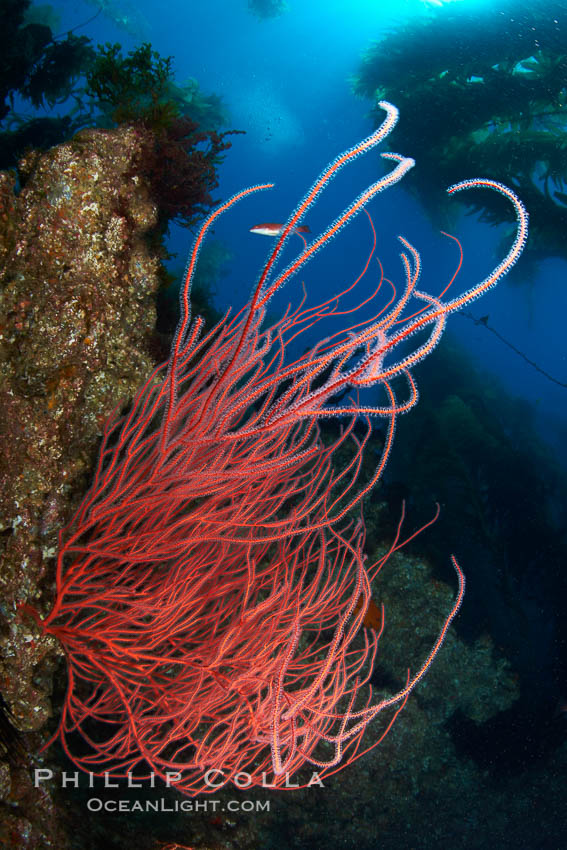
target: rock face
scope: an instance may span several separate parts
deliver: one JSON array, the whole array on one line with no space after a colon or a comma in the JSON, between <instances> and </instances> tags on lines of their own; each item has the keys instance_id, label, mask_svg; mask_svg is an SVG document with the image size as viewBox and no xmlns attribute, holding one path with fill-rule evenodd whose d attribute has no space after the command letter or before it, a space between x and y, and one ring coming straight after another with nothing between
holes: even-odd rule
<instances>
[{"instance_id":1,"label":"rock face","mask_svg":"<svg viewBox=\"0 0 567 850\"><path fill-rule=\"evenodd\" d=\"M32 152L20 163L20 185L12 173L0 173L0 534L0 689L20 731L40 730L50 713L51 672L59 651L49 637L40 637L34 622L15 607L26 602L43 611L53 602L57 530L67 521L89 483L103 422L114 407L128 400L153 368L147 344L155 324L155 293L158 287L159 261L152 253L147 234L157 223L157 212L141 174L142 154L146 141L143 130L125 126L114 131L85 130L69 142L44 153ZM43 793L41 807L37 803L18 847L35 847L34 833L43 832L43 847L49 830L42 814L46 809Z\"/></svg>"}]
</instances>

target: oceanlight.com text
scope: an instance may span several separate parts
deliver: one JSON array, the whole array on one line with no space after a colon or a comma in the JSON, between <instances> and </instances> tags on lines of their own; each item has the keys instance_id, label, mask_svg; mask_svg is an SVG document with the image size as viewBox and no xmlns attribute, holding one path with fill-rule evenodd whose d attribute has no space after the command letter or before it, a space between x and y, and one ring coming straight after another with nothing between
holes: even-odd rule
<instances>
[{"instance_id":1,"label":"oceanlight.com text","mask_svg":"<svg viewBox=\"0 0 567 850\"><path fill-rule=\"evenodd\" d=\"M144 800L112 799L106 800L96 797L88 798L87 805L88 810L92 812L124 813L125 814L145 812L166 813L215 813L226 812L261 813L270 811L270 801L244 799L223 801L213 799L201 800L192 800L188 799L171 801L160 798L153 800Z\"/></svg>"}]
</instances>

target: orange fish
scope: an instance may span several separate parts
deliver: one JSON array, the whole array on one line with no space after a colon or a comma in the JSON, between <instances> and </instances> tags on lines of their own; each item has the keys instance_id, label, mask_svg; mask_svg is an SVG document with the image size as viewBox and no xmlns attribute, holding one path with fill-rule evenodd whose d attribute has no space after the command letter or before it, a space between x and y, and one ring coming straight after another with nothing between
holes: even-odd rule
<instances>
[{"instance_id":1,"label":"orange fish","mask_svg":"<svg viewBox=\"0 0 567 850\"><path fill-rule=\"evenodd\" d=\"M258 224L250 228L250 232L255 234L268 236L272 237L279 236L282 232L286 224L269 222ZM298 234L311 232L308 226L304 225L299 225L290 232Z\"/></svg>"},{"instance_id":2,"label":"orange fish","mask_svg":"<svg viewBox=\"0 0 567 850\"><path fill-rule=\"evenodd\" d=\"M365 615L362 622L362 626L373 629L375 631L380 631L382 627L382 613L371 597L368 603ZM362 606L363 602L363 596L361 595L354 608L354 613L358 612Z\"/></svg>"}]
</instances>

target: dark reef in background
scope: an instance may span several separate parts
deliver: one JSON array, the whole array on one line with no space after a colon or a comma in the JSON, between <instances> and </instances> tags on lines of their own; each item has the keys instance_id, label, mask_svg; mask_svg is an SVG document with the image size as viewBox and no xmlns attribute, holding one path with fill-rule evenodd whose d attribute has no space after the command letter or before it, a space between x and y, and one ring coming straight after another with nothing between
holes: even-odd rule
<instances>
[{"instance_id":1,"label":"dark reef in background","mask_svg":"<svg viewBox=\"0 0 567 850\"><path fill-rule=\"evenodd\" d=\"M552 753L565 739L566 727L556 707L563 698L567 671L567 624L564 614L567 597L567 527L565 513L567 490L564 473L552 451L539 439L533 408L526 402L507 395L496 378L477 372L468 357L448 332L443 344L420 369L417 378L422 398L410 417L401 417L398 429L398 451L394 453L385 477L385 495L391 505L390 529L396 520L401 493L408 501L408 516L418 525L429 518L433 500L441 504L440 520L413 544L434 563L444 578L449 574L447 551L456 553L467 575L467 598L455 626L461 636L470 641L488 632L518 675L520 699L508 713L507 733L504 737L498 721L463 736L471 741L470 756L482 763L487 751L494 751L496 738L500 738L507 756L495 761L495 769L523 769L544 754ZM465 725L456 723L453 731L464 733ZM528 741L520 731L532 726Z\"/></svg>"}]
</instances>

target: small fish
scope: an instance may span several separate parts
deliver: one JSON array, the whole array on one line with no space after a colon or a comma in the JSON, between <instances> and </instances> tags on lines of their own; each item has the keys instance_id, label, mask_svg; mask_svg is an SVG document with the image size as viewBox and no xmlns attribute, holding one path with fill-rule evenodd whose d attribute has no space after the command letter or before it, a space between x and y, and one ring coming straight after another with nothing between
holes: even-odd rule
<instances>
[{"instance_id":1,"label":"small fish","mask_svg":"<svg viewBox=\"0 0 567 850\"><path fill-rule=\"evenodd\" d=\"M362 624L365 628L370 628L375 631L379 632L382 626L382 613L372 598L370 598L368 604ZM360 609L363 603L362 593L354 608L355 615Z\"/></svg>"},{"instance_id":2,"label":"small fish","mask_svg":"<svg viewBox=\"0 0 567 850\"><path fill-rule=\"evenodd\" d=\"M273 237L278 236L281 234L286 224L269 222L258 224L250 228L250 232L255 234ZM309 227L305 225L299 225L290 232L298 234L310 233Z\"/></svg>"}]
</instances>

